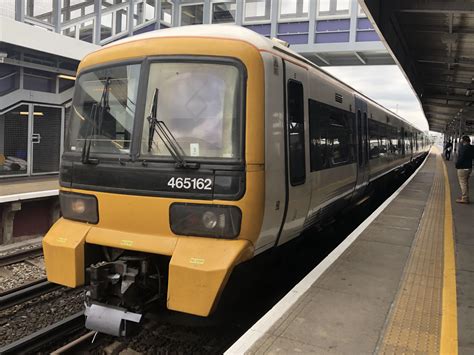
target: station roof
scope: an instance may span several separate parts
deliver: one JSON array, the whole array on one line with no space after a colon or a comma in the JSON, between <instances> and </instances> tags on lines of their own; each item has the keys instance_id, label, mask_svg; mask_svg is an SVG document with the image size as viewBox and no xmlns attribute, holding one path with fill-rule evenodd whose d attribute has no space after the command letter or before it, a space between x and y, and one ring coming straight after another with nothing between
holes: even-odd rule
<instances>
[{"instance_id":1,"label":"station roof","mask_svg":"<svg viewBox=\"0 0 474 355\"><path fill-rule=\"evenodd\" d=\"M474 131L474 107L473 103L474 85L474 2L462 0L399 0L395 1L373 0L359 0L378 32L409 80L420 100L431 130L439 132L451 131L460 125L460 121L464 122L464 132Z\"/></svg>"},{"instance_id":2,"label":"station roof","mask_svg":"<svg viewBox=\"0 0 474 355\"><path fill-rule=\"evenodd\" d=\"M34 26L16 21L6 17L0 16L0 43L5 43L45 53L79 61L87 54L101 47L99 46L78 40Z\"/></svg>"}]
</instances>

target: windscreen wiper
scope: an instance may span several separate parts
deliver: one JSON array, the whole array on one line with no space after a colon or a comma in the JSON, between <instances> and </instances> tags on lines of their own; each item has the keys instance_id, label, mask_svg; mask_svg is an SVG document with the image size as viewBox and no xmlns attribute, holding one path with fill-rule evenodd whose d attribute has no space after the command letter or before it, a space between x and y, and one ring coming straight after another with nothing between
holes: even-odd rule
<instances>
[{"instance_id":1,"label":"windscreen wiper","mask_svg":"<svg viewBox=\"0 0 474 355\"><path fill-rule=\"evenodd\" d=\"M159 88L156 88L154 93L151 111L147 119L149 123L148 148L148 152L151 152L155 132L162 141L172 157L176 162L175 166L178 168L188 168L195 169L199 168L199 163L189 163L184 159L185 153L183 149L167 126L164 121L159 120L157 115Z\"/></svg>"},{"instance_id":2,"label":"windscreen wiper","mask_svg":"<svg viewBox=\"0 0 474 355\"><path fill-rule=\"evenodd\" d=\"M91 159L90 156L91 141L90 137L93 135L94 127L93 127L95 123L97 114L97 105L96 103L92 105L90 117L92 122L87 135L84 140L83 148L82 151L81 162L84 164L98 164L100 160L96 159Z\"/></svg>"},{"instance_id":3,"label":"windscreen wiper","mask_svg":"<svg viewBox=\"0 0 474 355\"><path fill-rule=\"evenodd\" d=\"M97 135L102 129L102 125L105 113L110 110L109 101L109 97L110 77L106 77L104 87L102 93L101 98L98 104L92 104L90 119L91 117L91 125L88 134L84 140L84 143L82 153L82 164L99 164L99 159L95 158L90 159L91 136Z\"/></svg>"}]
</instances>

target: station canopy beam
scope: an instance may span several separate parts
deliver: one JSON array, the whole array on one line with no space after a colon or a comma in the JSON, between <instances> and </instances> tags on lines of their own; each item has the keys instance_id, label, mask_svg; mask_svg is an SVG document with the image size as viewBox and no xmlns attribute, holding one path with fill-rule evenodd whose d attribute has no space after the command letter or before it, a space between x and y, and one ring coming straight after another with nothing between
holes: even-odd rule
<instances>
[{"instance_id":1,"label":"station canopy beam","mask_svg":"<svg viewBox=\"0 0 474 355\"><path fill-rule=\"evenodd\" d=\"M359 0L359 2L369 16L379 34L410 82L421 102L431 130L445 133L449 127L462 126L465 134L474 134L474 126L469 124L474 114L474 2L459 0L428 1L424 0L401 0L395 1L373 0Z\"/></svg>"}]
</instances>

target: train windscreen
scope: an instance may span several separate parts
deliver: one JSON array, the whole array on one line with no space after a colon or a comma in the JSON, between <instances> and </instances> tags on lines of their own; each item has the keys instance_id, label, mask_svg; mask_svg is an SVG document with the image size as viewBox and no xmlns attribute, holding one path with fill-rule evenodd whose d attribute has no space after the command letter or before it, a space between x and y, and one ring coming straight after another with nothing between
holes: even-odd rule
<instances>
[{"instance_id":1,"label":"train windscreen","mask_svg":"<svg viewBox=\"0 0 474 355\"><path fill-rule=\"evenodd\" d=\"M79 152L88 149L94 153L128 154L130 151L132 132L135 114L140 73L140 63L131 65L124 65L90 71L80 75L77 81L72 105L70 122L67 134L66 151Z\"/></svg>"},{"instance_id":2,"label":"train windscreen","mask_svg":"<svg viewBox=\"0 0 474 355\"><path fill-rule=\"evenodd\" d=\"M169 133L185 157L191 158L232 159L240 159L241 143L241 81L239 69L235 66L227 64L207 62L164 62L151 63L149 73L141 147L141 155L149 158L172 155L166 141L162 136ZM152 121L161 123L161 133L154 134L154 129L149 127Z\"/></svg>"}]
</instances>

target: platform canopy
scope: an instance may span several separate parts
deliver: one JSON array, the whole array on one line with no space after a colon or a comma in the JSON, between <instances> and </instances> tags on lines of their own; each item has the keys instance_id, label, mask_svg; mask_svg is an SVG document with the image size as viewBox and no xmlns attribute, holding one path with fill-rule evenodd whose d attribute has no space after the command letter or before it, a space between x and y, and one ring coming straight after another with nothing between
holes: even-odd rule
<instances>
[{"instance_id":1,"label":"platform canopy","mask_svg":"<svg viewBox=\"0 0 474 355\"><path fill-rule=\"evenodd\" d=\"M373 22L380 36L389 48L420 99L431 130L439 132L453 132L474 133L474 2L469 0L436 0L432 1L420 0L358 0Z\"/></svg>"}]
</instances>

